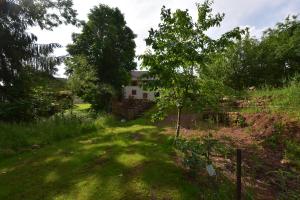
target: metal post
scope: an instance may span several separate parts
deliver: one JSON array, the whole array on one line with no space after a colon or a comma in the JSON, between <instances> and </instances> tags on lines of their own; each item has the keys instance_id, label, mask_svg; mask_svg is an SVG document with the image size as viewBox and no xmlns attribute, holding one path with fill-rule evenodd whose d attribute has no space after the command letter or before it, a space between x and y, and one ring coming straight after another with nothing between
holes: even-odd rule
<instances>
[{"instance_id":1,"label":"metal post","mask_svg":"<svg viewBox=\"0 0 300 200\"><path fill-rule=\"evenodd\" d=\"M241 159L242 161L241 149L237 149L236 154L237 158L236 179L236 188L237 186L236 190L237 194L236 193L237 198L235 199L240 200L241 200L242 196L241 198L242 191L241 193L242 188L241 183Z\"/></svg>"}]
</instances>

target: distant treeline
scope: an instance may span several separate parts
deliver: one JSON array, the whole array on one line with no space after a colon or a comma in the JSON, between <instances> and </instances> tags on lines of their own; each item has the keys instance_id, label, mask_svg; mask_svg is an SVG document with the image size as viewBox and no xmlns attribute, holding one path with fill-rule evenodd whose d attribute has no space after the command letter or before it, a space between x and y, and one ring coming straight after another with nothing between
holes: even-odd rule
<instances>
[{"instance_id":1,"label":"distant treeline","mask_svg":"<svg viewBox=\"0 0 300 200\"><path fill-rule=\"evenodd\" d=\"M246 29L244 37L236 42L224 51L212 55L212 60L211 67L215 68L216 72L217 73L224 78L226 84L235 89L241 90L253 86L260 87L264 86L281 87L293 77L300 72L300 22L297 16L290 16L285 19L285 22L277 23L275 27L267 29L259 39L250 36L248 28Z\"/></svg>"}]
</instances>

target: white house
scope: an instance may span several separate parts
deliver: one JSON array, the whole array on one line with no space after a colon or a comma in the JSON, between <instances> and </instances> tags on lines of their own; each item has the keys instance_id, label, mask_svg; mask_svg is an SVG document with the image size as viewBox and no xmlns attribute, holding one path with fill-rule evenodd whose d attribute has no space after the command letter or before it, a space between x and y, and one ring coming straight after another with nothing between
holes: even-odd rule
<instances>
[{"instance_id":1,"label":"white house","mask_svg":"<svg viewBox=\"0 0 300 200\"><path fill-rule=\"evenodd\" d=\"M154 101L155 97L155 92L151 91L145 91L141 86L142 82L148 81L150 80L143 77L141 77L147 73L147 71L131 71L131 84L127 86L124 87L124 98L127 99L131 98L136 99L142 99L152 101Z\"/></svg>"}]
</instances>

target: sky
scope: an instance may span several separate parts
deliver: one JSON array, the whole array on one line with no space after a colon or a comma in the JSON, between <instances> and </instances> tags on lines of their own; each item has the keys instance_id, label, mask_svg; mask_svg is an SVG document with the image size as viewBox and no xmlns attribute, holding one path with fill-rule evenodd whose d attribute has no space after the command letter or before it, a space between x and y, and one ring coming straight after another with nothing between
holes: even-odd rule
<instances>
[{"instance_id":1,"label":"sky","mask_svg":"<svg viewBox=\"0 0 300 200\"><path fill-rule=\"evenodd\" d=\"M249 27L251 34L259 38L264 30L275 25L277 22L282 21L290 14L300 14L300 0L215 0L212 7L214 13L225 13L225 18L220 28L211 29L208 33L211 37L217 37L226 32L236 27ZM137 56L143 53L146 49L146 47L144 39L148 37L148 32L150 28L156 28L160 21L160 11L163 5L173 10L180 9L188 9L192 17L196 19L197 15L196 8L196 3L200 3L205 0L119 0L73 0L74 5L73 7L78 13L78 19L86 21L90 9L100 4L105 4L114 7L118 7L124 15L128 26L130 27L137 36L135 40L137 46L136 51ZM55 51L55 55L60 56L67 55L66 49L66 45L72 43L71 35L74 32L80 33L81 29L69 25L65 26L63 25L51 31L43 31L36 27L31 28L29 31L38 36L38 43L60 43L63 47ZM57 77L64 77L65 67L63 64L58 67Z\"/></svg>"}]
</instances>

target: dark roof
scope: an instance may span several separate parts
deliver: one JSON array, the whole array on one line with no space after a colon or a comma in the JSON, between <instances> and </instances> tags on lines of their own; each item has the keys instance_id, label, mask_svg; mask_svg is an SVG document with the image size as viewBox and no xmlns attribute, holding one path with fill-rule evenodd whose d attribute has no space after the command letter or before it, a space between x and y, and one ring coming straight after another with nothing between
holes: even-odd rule
<instances>
[{"instance_id":1,"label":"dark roof","mask_svg":"<svg viewBox=\"0 0 300 200\"><path fill-rule=\"evenodd\" d=\"M131 77L132 79L136 79L140 78L140 77L148 72L149 71L131 71Z\"/></svg>"}]
</instances>

